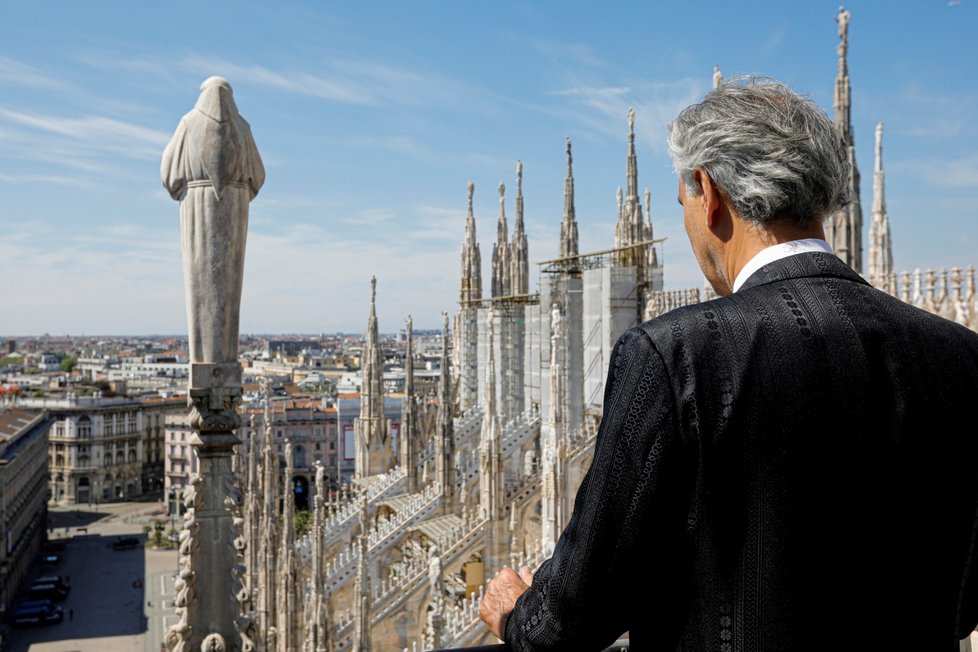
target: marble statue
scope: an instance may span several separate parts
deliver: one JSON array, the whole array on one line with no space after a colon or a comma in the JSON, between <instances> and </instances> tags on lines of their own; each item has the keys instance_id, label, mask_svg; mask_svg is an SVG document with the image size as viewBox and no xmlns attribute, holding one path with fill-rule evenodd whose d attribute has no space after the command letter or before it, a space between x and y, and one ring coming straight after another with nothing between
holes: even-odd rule
<instances>
[{"instance_id":1,"label":"marble statue","mask_svg":"<svg viewBox=\"0 0 978 652\"><path fill-rule=\"evenodd\" d=\"M163 184L173 199L180 201L181 232L189 330L189 353L191 362L236 363L240 304L249 206L264 183L265 172L248 123L239 115L229 82L216 76L203 81L195 107L182 118L163 155L161 174Z\"/></svg>"}]
</instances>

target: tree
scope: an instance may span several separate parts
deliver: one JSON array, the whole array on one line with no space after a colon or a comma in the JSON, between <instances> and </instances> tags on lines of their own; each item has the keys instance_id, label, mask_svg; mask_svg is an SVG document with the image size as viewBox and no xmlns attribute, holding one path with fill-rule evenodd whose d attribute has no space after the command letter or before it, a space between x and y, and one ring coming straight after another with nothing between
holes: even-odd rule
<instances>
[{"instance_id":1,"label":"tree","mask_svg":"<svg viewBox=\"0 0 978 652\"><path fill-rule=\"evenodd\" d=\"M310 531L312 526L313 518L311 512L304 510L300 510L295 513L294 520L294 524L296 535L300 536Z\"/></svg>"},{"instance_id":2,"label":"tree","mask_svg":"<svg viewBox=\"0 0 978 652\"><path fill-rule=\"evenodd\" d=\"M66 357L61 360L60 364L62 372L69 373L76 367L78 362L77 358L70 357Z\"/></svg>"}]
</instances>

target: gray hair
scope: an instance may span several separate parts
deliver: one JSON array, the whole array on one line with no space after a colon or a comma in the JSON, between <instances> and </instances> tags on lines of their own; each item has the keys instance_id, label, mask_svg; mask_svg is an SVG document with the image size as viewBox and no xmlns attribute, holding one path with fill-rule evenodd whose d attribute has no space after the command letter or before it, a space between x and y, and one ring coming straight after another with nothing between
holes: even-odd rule
<instances>
[{"instance_id":1,"label":"gray hair","mask_svg":"<svg viewBox=\"0 0 978 652\"><path fill-rule=\"evenodd\" d=\"M777 80L757 77L741 77L727 81L711 92L700 103L686 107L669 126L668 146L675 168L690 195L697 196L703 191L693 176L696 168L703 168L726 196L743 219L763 226L783 217L791 217L804 226L813 225L850 202L849 180L850 165L845 144L825 113L808 98L797 94Z\"/></svg>"}]
</instances>

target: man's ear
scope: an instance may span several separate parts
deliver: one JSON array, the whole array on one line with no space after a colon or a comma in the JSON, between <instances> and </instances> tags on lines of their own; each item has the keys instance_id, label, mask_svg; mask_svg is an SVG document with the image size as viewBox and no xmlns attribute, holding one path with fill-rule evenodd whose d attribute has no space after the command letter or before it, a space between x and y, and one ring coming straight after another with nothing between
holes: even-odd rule
<instances>
[{"instance_id":1,"label":"man's ear","mask_svg":"<svg viewBox=\"0 0 978 652\"><path fill-rule=\"evenodd\" d=\"M699 183L702 193L700 198L704 205L704 210L707 222L707 226L712 230L716 229L719 225L719 221L723 216L725 205L719 189L714 183L708 172L701 168L697 168L694 172L694 177Z\"/></svg>"}]
</instances>

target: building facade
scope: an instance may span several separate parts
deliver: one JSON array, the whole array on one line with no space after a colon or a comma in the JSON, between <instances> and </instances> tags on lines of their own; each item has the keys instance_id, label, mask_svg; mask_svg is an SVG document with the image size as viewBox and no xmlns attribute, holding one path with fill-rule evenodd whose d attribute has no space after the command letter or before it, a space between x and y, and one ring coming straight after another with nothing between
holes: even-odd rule
<instances>
[{"instance_id":1,"label":"building facade","mask_svg":"<svg viewBox=\"0 0 978 652\"><path fill-rule=\"evenodd\" d=\"M44 539L47 509L48 447L48 432L53 423L52 417L46 412L16 408L0 411L0 616L11 607L15 595L25 579Z\"/></svg>"},{"instance_id":2,"label":"building facade","mask_svg":"<svg viewBox=\"0 0 978 652\"><path fill-rule=\"evenodd\" d=\"M142 466L144 443L143 415L139 401L127 398L94 396L83 397L68 393L64 398L23 400L22 404L48 409L54 421L49 438L50 472L50 500L58 505L92 504L121 500L131 500L142 495Z\"/></svg>"}]
</instances>

